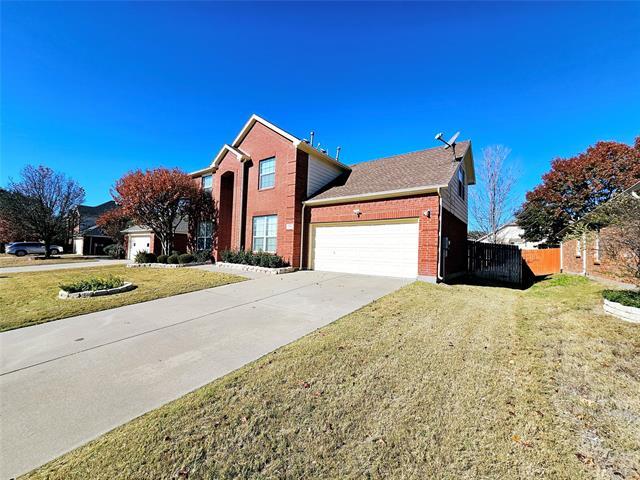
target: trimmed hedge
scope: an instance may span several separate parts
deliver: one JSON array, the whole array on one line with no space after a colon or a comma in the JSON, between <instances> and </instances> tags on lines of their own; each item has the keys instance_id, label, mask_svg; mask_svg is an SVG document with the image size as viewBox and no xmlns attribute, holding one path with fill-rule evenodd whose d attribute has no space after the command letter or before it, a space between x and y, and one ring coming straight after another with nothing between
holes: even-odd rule
<instances>
[{"instance_id":1,"label":"trimmed hedge","mask_svg":"<svg viewBox=\"0 0 640 480\"><path fill-rule=\"evenodd\" d=\"M193 254L196 262L201 263L209 261L213 262L212 254L210 250L198 250Z\"/></svg>"},{"instance_id":2,"label":"trimmed hedge","mask_svg":"<svg viewBox=\"0 0 640 480\"><path fill-rule=\"evenodd\" d=\"M271 268L280 268L289 266L289 264L281 257L275 254L261 251L256 252L239 250L226 250L221 253L221 258L223 262L241 264Z\"/></svg>"},{"instance_id":3,"label":"trimmed hedge","mask_svg":"<svg viewBox=\"0 0 640 480\"><path fill-rule=\"evenodd\" d=\"M602 294L604 298L610 301L622 304L623 305L638 308L640 308L640 291L628 290L604 290Z\"/></svg>"},{"instance_id":4,"label":"trimmed hedge","mask_svg":"<svg viewBox=\"0 0 640 480\"><path fill-rule=\"evenodd\" d=\"M120 287L125 283L122 278L110 275L106 277L91 277L86 279L78 280L74 282L66 284L60 284L59 287L63 290L72 293L110 289Z\"/></svg>"},{"instance_id":5,"label":"trimmed hedge","mask_svg":"<svg viewBox=\"0 0 640 480\"><path fill-rule=\"evenodd\" d=\"M167 260L167 263L172 264L178 264L179 262L179 257L177 254L173 254L169 256Z\"/></svg>"},{"instance_id":6,"label":"trimmed hedge","mask_svg":"<svg viewBox=\"0 0 640 480\"><path fill-rule=\"evenodd\" d=\"M178 260L180 264L184 264L193 263L194 261L194 257L192 254L186 253L178 256Z\"/></svg>"},{"instance_id":7,"label":"trimmed hedge","mask_svg":"<svg viewBox=\"0 0 640 480\"><path fill-rule=\"evenodd\" d=\"M135 263L155 263L157 262L157 258L155 254L153 253L140 251L138 252L137 252L134 258Z\"/></svg>"},{"instance_id":8,"label":"trimmed hedge","mask_svg":"<svg viewBox=\"0 0 640 480\"><path fill-rule=\"evenodd\" d=\"M162 254L157 257L157 262L160 263L164 264L168 263L168 260L169 256L167 255Z\"/></svg>"}]
</instances>

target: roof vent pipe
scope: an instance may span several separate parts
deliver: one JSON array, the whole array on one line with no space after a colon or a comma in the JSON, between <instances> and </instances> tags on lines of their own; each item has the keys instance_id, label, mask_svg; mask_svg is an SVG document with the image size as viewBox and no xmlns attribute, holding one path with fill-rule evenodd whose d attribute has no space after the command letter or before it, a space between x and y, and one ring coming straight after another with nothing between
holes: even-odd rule
<instances>
[{"instance_id":1,"label":"roof vent pipe","mask_svg":"<svg viewBox=\"0 0 640 480\"><path fill-rule=\"evenodd\" d=\"M312 131L310 133L310 144L313 148L314 144L314 139L315 133L316 132Z\"/></svg>"},{"instance_id":2,"label":"roof vent pipe","mask_svg":"<svg viewBox=\"0 0 640 480\"><path fill-rule=\"evenodd\" d=\"M338 160L339 160L339 159L341 148L339 145L337 148L336 155L335 159Z\"/></svg>"}]
</instances>

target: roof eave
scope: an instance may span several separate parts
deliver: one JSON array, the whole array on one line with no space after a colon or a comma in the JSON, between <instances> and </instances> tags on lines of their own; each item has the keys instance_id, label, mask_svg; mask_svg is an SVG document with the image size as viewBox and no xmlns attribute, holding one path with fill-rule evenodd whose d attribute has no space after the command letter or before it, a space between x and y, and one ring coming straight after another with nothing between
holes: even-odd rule
<instances>
[{"instance_id":1,"label":"roof eave","mask_svg":"<svg viewBox=\"0 0 640 480\"><path fill-rule=\"evenodd\" d=\"M317 206L344 203L351 203L357 201L364 201L398 197L403 197L428 193L439 193L440 190L447 187L446 183L441 185L435 185L385 191L351 195L319 199L310 199L303 202L305 205L312 206Z\"/></svg>"},{"instance_id":2,"label":"roof eave","mask_svg":"<svg viewBox=\"0 0 640 480\"><path fill-rule=\"evenodd\" d=\"M256 123L260 123L292 142L294 142L299 139L291 134L283 130L270 122L259 116L255 114L253 114L246 123L238 135L237 135L232 144L233 147L238 147L242 141Z\"/></svg>"},{"instance_id":3,"label":"roof eave","mask_svg":"<svg viewBox=\"0 0 640 480\"><path fill-rule=\"evenodd\" d=\"M467 185L475 185L476 181L475 170L473 157L471 140L469 140L467 150L466 150L462 160L467 166L466 172L467 180Z\"/></svg>"},{"instance_id":4,"label":"roof eave","mask_svg":"<svg viewBox=\"0 0 640 480\"><path fill-rule=\"evenodd\" d=\"M349 171L353 170L348 166L340 162L334 158L310 145L309 143L299 140L292 142L296 148L305 152L328 163L339 167L344 170Z\"/></svg>"},{"instance_id":5,"label":"roof eave","mask_svg":"<svg viewBox=\"0 0 640 480\"><path fill-rule=\"evenodd\" d=\"M212 173L211 174L215 172L215 167L210 166L193 172L188 173L193 178Z\"/></svg>"}]
</instances>

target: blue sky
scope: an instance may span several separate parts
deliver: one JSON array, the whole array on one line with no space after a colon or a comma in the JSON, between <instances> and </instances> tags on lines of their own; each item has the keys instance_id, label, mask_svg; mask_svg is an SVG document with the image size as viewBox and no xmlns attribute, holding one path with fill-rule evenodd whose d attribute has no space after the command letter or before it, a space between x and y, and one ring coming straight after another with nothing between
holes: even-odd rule
<instances>
[{"instance_id":1,"label":"blue sky","mask_svg":"<svg viewBox=\"0 0 640 480\"><path fill-rule=\"evenodd\" d=\"M174 165L189 171L205 167L224 142L230 142L253 112L304 138L314 129L317 140L333 154L337 145L342 145L341 159L349 163L438 145L432 137L441 130L448 136L458 130L473 141L476 160L486 145L501 143L509 146L522 174L516 193L520 197L538 182L554 157L574 155L601 138L631 143L640 130L640 3L441 4L393 3L114 3L2 3L0 186L28 163L44 164L73 176L86 188L88 204L106 201L113 182L130 169Z\"/></svg>"}]
</instances>

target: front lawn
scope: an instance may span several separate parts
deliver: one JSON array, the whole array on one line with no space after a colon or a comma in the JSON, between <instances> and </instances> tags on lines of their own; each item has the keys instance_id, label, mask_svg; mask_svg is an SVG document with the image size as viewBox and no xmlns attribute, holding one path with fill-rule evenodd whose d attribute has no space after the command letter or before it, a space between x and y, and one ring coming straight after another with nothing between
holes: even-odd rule
<instances>
[{"instance_id":1,"label":"front lawn","mask_svg":"<svg viewBox=\"0 0 640 480\"><path fill-rule=\"evenodd\" d=\"M228 274L208 272L191 268L169 269L159 269L141 268L129 269L124 266L103 267L44 271L37 272L6 274L0 273L0 331L8 330L73 316L146 301L218 286L243 280L243 277ZM129 292L109 296L78 299L57 299L59 285L95 276L104 277L113 274L135 284L137 288Z\"/></svg>"},{"instance_id":2,"label":"front lawn","mask_svg":"<svg viewBox=\"0 0 640 480\"><path fill-rule=\"evenodd\" d=\"M524 291L462 285L451 287L415 283L190 394L129 423L31 473L28 478L84 479L149 478L159 479L248 478L523 478L637 478L640 468L640 328L603 315L601 287L581 277L558 276Z\"/></svg>"},{"instance_id":3,"label":"front lawn","mask_svg":"<svg viewBox=\"0 0 640 480\"><path fill-rule=\"evenodd\" d=\"M42 256L27 255L28 256L18 257L14 255L4 254L0 254L0 268L12 267L33 266L52 264L61 264L79 262L94 262L98 260L94 257L87 257L76 255L57 256L54 258L46 259Z\"/></svg>"}]
</instances>

